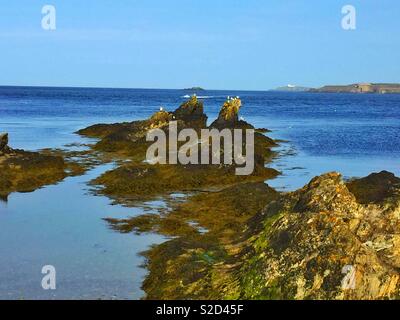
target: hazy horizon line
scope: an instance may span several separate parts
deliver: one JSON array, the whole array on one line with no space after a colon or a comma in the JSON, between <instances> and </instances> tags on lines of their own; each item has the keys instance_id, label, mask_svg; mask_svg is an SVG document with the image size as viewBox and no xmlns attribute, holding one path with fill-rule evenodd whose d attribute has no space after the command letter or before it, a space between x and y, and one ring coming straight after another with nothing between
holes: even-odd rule
<instances>
[{"instance_id":1,"label":"hazy horizon line","mask_svg":"<svg viewBox=\"0 0 400 320\"><path fill-rule=\"evenodd\" d=\"M183 88L171 88L149 87L127 87L97 86L91 86L69 85L27 85L5 84L0 84L1 88L13 87L32 88L55 88L78 89L109 89L132 90L167 90L196 91L191 88L200 88L203 90L196 90L199 91L233 91L264 92L273 91L279 88L292 86L312 89L316 89L321 88L325 86L344 86L356 84L367 83L372 84L391 85L395 84L400 86L400 82L375 82L361 81L357 82L342 84L325 84L317 86L297 85L290 84L282 85L278 86L274 88L264 89L217 89L205 88L201 86L195 86Z\"/></svg>"}]
</instances>

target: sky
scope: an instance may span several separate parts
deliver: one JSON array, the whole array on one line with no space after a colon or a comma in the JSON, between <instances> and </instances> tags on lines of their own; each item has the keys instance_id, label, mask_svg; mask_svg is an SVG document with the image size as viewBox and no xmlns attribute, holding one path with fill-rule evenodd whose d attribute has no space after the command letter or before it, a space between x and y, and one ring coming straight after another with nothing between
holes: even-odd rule
<instances>
[{"instance_id":1,"label":"sky","mask_svg":"<svg viewBox=\"0 0 400 320\"><path fill-rule=\"evenodd\" d=\"M317 87L327 84L345 84L359 82L400 82L400 0L158 0L0 0L0 85L65 86L139 88L181 88L200 86L209 89L265 90L289 84ZM53 5L56 9L56 30L48 31L41 27L43 5ZM342 25L342 7L349 4L356 8L356 30L343 30Z\"/></svg>"}]
</instances>

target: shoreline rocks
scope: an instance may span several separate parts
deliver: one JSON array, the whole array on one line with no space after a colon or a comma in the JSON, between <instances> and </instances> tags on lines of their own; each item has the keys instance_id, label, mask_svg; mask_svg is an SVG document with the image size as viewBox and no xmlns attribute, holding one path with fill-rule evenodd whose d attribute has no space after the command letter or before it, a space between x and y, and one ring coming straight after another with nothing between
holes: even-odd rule
<instances>
[{"instance_id":1,"label":"shoreline rocks","mask_svg":"<svg viewBox=\"0 0 400 320\"><path fill-rule=\"evenodd\" d=\"M8 141L8 133L0 133L0 154L2 154L8 152L9 152Z\"/></svg>"},{"instance_id":2,"label":"shoreline rocks","mask_svg":"<svg viewBox=\"0 0 400 320\"><path fill-rule=\"evenodd\" d=\"M0 139L0 197L5 201L10 193L15 192L30 192L46 185L53 184L62 180L67 176L66 169L66 165L62 157L42 154L38 152L30 152L22 150L13 149L8 146L8 134L1 134Z\"/></svg>"},{"instance_id":3,"label":"shoreline rocks","mask_svg":"<svg viewBox=\"0 0 400 320\"><path fill-rule=\"evenodd\" d=\"M240 184L217 191L197 194L188 198L185 202L173 205L171 210L158 214L146 214L125 220L105 219L114 230L125 233L155 232L168 237L167 241L150 249L143 254L147 258L146 265L150 272L143 284L147 299L229 299L296 300L399 299L400 292L400 193L387 194L379 204L361 204L338 172L333 172L313 178L304 188L288 193L279 193L262 183ZM382 183L393 176L385 172L372 175L374 181Z\"/></svg>"},{"instance_id":4,"label":"shoreline rocks","mask_svg":"<svg viewBox=\"0 0 400 320\"><path fill-rule=\"evenodd\" d=\"M146 158L146 152L151 143L146 141L146 135L149 129L160 128L169 136L168 125L171 121L177 121L178 129L191 128L197 131L207 128L207 117L204 113L203 103L193 96L172 112L161 110L157 112L148 119L129 123L111 124L112 125L100 124L78 131L79 134L100 139L93 148L97 151L106 152L112 157L125 157L129 162L109 171L92 181L93 184L102 186L98 193L104 194L116 199L120 197L141 199L145 197L152 197L172 192L187 191L214 188L219 188L243 182L260 182L274 177L279 174L276 170L265 167L274 154L271 148L277 145L275 141L258 132L255 133L255 169L252 175L246 176L237 176L235 172L236 164L228 165L197 164L193 165L151 165L145 162ZM217 127L221 128L233 129L254 128L249 124L239 120L238 114L241 103L240 99L228 100L222 107ZM184 144L184 142L178 142L178 148ZM224 153L224 145L221 145L221 153Z\"/></svg>"},{"instance_id":5,"label":"shoreline rocks","mask_svg":"<svg viewBox=\"0 0 400 320\"><path fill-rule=\"evenodd\" d=\"M249 225L249 237L247 251L242 258L243 264L239 271L241 279L241 297L247 299L381 299L399 299L400 289L400 196L386 198L391 205L382 206L374 204L365 205L358 202L355 195L351 193L339 173L330 173L315 178L305 187L292 193L281 195L280 199L268 205ZM351 280L350 286L346 286L346 280Z\"/></svg>"}]
</instances>

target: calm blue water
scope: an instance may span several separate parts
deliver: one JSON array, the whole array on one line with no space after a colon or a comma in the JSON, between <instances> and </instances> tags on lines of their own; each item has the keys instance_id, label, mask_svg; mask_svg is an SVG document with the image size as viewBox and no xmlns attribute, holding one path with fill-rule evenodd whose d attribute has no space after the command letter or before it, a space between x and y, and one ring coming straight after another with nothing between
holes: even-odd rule
<instances>
[{"instance_id":1,"label":"calm blue water","mask_svg":"<svg viewBox=\"0 0 400 320\"><path fill-rule=\"evenodd\" d=\"M86 182L108 168L101 166L81 177L69 178L55 186L49 186L28 194L13 194L7 203L0 203L0 298L111 298L141 298L140 284L146 271L138 267L142 260L137 254L151 244L163 240L155 235L142 236L122 235L109 230L101 217L126 217L140 214L142 209L111 206L108 199L88 195ZM244 104L241 114L245 119L259 127L272 129L271 137L289 140L276 150L292 154L276 160L272 166L284 172L282 176L268 183L282 190L291 190L306 184L313 176L329 171L340 171L347 177L368 175L372 171L388 170L400 175L400 95L372 95L213 91L201 92L210 123L217 115L220 107L227 96L240 96ZM131 121L148 117L162 106L172 111L181 103L188 92L176 90L107 89L43 88L0 87L0 131L9 132L11 147L33 150L49 147L58 147L83 140L72 132L89 125L101 122ZM58 271L58 289L53 292L44 291L40 286L42 265L53 264Z\"/></svg>"}]
</instances>

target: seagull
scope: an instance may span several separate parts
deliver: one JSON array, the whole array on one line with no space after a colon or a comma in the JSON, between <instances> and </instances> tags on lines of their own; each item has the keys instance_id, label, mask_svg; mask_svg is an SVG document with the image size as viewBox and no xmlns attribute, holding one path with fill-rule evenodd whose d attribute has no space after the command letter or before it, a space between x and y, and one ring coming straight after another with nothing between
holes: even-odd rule
<instances>
[{"instance_id":1,"label":"seagull","mask_svg":"<svg viewBox=\"0 0 400 320\"><path fill-rule=\"evenodd\" d=\"M230 96L229 97L228 95L227 100L230 100Z\"/></svg>"},{"instance_id":2,"label":"seagull","mask_svg":"<svg viewBox=\"0 0 400 320\"><path fill-rule=\"evenodd\" d=\"M163 111L165 109L162 107L160 107L160 111Z\"/></svg>"}]
</instances>

